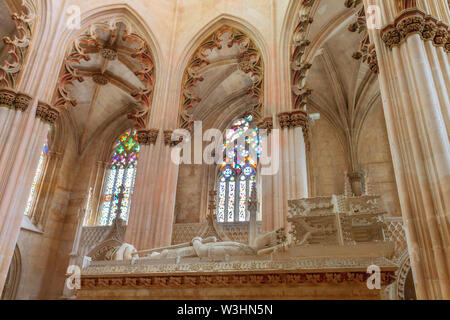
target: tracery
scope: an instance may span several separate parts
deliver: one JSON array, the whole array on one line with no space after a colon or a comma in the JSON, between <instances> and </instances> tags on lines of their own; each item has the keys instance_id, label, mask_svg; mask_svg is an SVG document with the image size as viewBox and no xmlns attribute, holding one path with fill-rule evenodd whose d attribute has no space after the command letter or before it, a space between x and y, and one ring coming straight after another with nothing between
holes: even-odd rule
<instances>
[{"instance_id":1,"label":"tracery","mask_svg":"<svg viewBox=\"0 0 450 320\"><path fill-rule=\"evenodd\" d=\"M232 123L231 130L227 130L226 137L224 144L224 163L220 166L217 189L218 193L217 220L220 222L239 222L248 221L247 207L253 186L256 182L257 168L257 164L260 154L260 142L259 129L253 125L253 115L245 115Z\"/></svg>"},{"instance_id":2,"label":"tracery","mask_svg":"<svg viewBox=\"0 0 450 320\"><path fill-rule=\"evenodd\" d=\"M136 130L130 128L117 140L114 146L114 150L106 180L106 184L103 203L99 221L99 225L110 225L119 211L120 217L127 222L130 205L130 199L133 189L136 173L137 160L140 148L136 135Z\"/></svg>"}]
</instances>

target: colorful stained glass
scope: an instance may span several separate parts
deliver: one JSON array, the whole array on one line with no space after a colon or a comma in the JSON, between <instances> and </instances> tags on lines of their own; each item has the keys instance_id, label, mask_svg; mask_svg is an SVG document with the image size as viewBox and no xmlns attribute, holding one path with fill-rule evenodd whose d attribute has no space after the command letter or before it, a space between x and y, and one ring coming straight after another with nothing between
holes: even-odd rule
<instances>
[{"instance_id":1,"label":"colorful stained glass","mask_svg":"<svg viewBox=\"0 0 450 320\"><path fill-rule=\"evenodd\" d=\"M223 146L223 150L225 155L223 164L220 169L218 190L219 189L218 199L217 218L218 222L224 222L245 221L248 219L247 210L247 201L249 198L256 174L256 166L261 152L259 131L257 127L253 126L253 115L247 115L235 121L231 127L226 133L226 139Z\"/></svg>"},{"instance_id":2,"label":"colorful stained glass","mask_svg":"<svg viewBox=\"0 0 450 320\"><path fill-rule=\"evenodd\" d=\"M219 192L218 194L219 198L218 205L218 211L217 220L220 222L224 222L225 205L226 191L226 185L225 178L222 178L219 185Z\"/></svg>"},{"instance_id":3,"label":"colorful stained glass","mask_svg":"<svg viewBox=\"0 0 450 320\"><path fill-rule=\"evenodd\" d=\"M36 195L36 189L37 185L40 180L42 174L42 170L44 165L45 159L49 152L48 148L47 143L45 143L39 159L38 166L34 177L33 180L30 192L27 202L24 214L26 215L30 215L32 207L33 207Z\"/></svg>"},{"instance_id":4,"label":"colorful stained glass","mask_svg":"<svg viewBox=\"0 0 450 320\"><path fill-rule=\"evenodd\" d=\"M223 146L225 153L225 162L222 166L222 168L227 165L231 165L236 171L239 174L241 170L246 164L250 164L256 168L257 162L260 156L261 151L259 129L253 126L253 115L247 115L235 121L232 126L231 130L227 130L226 139Z\"/></svg>"},{"instance_id":5,"label":"colorful stained glass","mask_svg":"<svg viewBox=\"0 0 450 320\"><path fill-rule=\"evenodd\" d=\"M234 221L234 217L235 193L235 182L233 177L229 183L228 194L228 207L227 220L228 222L232 222Z\"/></svg>"},{"instance_id":6,"label":"colorful stained glass","mask_svg":"<svg viewBox=\"0 0 450 320\"><path fill-rule=\"evenodd\" d=\"M239 193L239 221L246 221L246 211L247 191L247 182L245 176L241 176L240 186Z\"/></svg>"},{"instance_id":7,"label":"colorful stained glass","mask_svg":"<svg viewBox=\"0 0 450 320\"><path fill-rule=\"evenodd\" d=\"M115 144L110 166L106 180L104 200L99 221L99 225L111 225L118 211L120 211L120 217L127 222L130 208L130 200L133 189L135 179L137 162L140 146L137 140L136 134L136 130L129 129L117 140ZM121 204L119 209L119 203Z\"/></svg>"}]
</instances>

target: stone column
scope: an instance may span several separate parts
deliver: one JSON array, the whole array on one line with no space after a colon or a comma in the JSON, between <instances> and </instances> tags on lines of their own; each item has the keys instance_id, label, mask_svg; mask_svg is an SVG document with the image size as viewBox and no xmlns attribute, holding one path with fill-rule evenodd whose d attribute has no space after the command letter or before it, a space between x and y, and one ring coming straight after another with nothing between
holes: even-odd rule
<instances>
[{"instance_id":1,"label":"stone column","mask_svg":"<svg viewBox=\"0 0 450 320\"><path fill-rule=\"evenodd\" d=\"M309 126L307 112L300 110L290 111L278 114L279 129L279 142L276 146L271 136L269 138L270 144L269 149L272 153L278 150L280 166L275 174L266 176L262 176L263 182L262 210L263 216L263 230L268 231L283 227L287 228L287 201L293 199L308 198L307 165L306 151L309 146L308 142ZM269 134L273 136L273 131Z\"/></svg>"},{"instance_id":2,"label":"stone column","mask_svg":"<svg viewBox=\"0 0 450 320\"><path fill-rule=\"evenodd\" d=\"M20 230L21 223L32 183L45 140L50 126L57 118L58 112L47 105L34 101L28 96L3 88L0 92L0 151L0 207L0 292L2 291Z\"/></svg>"},{"instance_id":3,"label":"stone column","mask_svg":"<svg viewBox=\"0 0 450 320\"><path fill-rule=\"evenodd\" d=\"M384 110L403 217L407 230L407 238L417 295L419 299L450 299L450 196L449 91L449 65L448 58L449 46L448 25L450 16L448 7L440 1L416 1L425 7L411 7L415 3L390 0L364 0L365 8L378 8L383 28L369 30L370 36L376 48L380 71L379 78Z\"/></svg>"},{"instance_id":4,"label":"stone column","mask_svg":"<svg viewBox=\"0 0 450 320\"><path fill-rule=\"evenodd\" d=\"M129 220L127 230L125 236L125 242L133 244L139 250L154 248L170 245L171 242L178 172L178 166L171 161L171 145L170 136L171 132L164 132L164 136L159 134L159 129L146 130L138 131L138 138L141 145L134 189L135 190L132 196Z\"/></svg>"},{"instance_id":5,"label":"stone column","mask_svg":"<svg viewBox=\"0 0 450 320\"><path fill-rule=\"evenodd\" d=\"M307 198L308 197L307 174L307 166L306 151L309 147L308 137L309 131L308 115L305 111L297 110L296 111L286 112L278 114L278 118L282 134L282 141L283 166L286 170L284 171L285 185L288 187L286 191L288 200L294 199Z\"/></svg>"}]
</instances>

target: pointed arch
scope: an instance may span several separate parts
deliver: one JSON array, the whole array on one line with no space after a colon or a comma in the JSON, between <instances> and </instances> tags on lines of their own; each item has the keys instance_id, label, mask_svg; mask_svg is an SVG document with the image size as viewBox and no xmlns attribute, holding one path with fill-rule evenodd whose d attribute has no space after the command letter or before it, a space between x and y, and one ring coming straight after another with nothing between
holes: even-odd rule
<instances>
[{"instance_id":1,"label":"pointed arch","mask_svg":"<svg viewBox=\"0 0 450 320\"><path fill-rule=\"evenodd\" d=\"M0 300L15 300L20 281L21 277L22 269L22 260L20 250L17 244L16 244L12 259L9 268L4 288L2 294L1 292Z\"/></svg>"},{"instance_id":2,"label":"pointed arch","mask_svg":"<svg viewBox=\"0 0 450 320\"><path fill-rule=\"evenodd\" d=\"M235 44L242 45L243 51L233 59L225 59L228 61L221 61L215 65L234 64L239 66L237 67L253 77L253 85L249 88L247 92L258 98L257 107L261 114L264 99L265 85L264 76L266 64L263 62L268 60L268 50L262 36L257 29L247 22L231 15L223 14L213 19L194 35L188 46L183 52L185 52L177 66L175 74L180 75L176 82L180 84L179 89L181 93L180 104L178 116L178 126L184 128L189 128L192 122L192 118L187 110L192 108L201 100L190 91L198 82L203 80L200 74L195 74L196 69L208 69L204 66L209 64L206 52L210 50L222 48L222 38L226 33L230 33L230 38L227 43L231 47ZM220 80L224 81L229 74L223 79Z\"/></svg>"},{"instance_id":3,"label":"pointed arch","mask_svg":"<svg viewBox=\"0 0 450 320\"><path fill-rule=\"evenodd\" d=\"M75 40L81 36L93 25L101 23L105 21L120 21L126 24L129 28L129 32L139 35L147 44L153 60L155 77L158 80L161 76L161 48L153 32L140 14L130 5L126 4L117 4L97 7L82 13L80 29L62 28L63 32L59 35L58 40L51 45L52 51L55 52L53 62L48 69L52 88L56 88L60 78L61 67L69 53ZM44 96L42 100L47 101L52 101L54 95L54 91L48 91L43 93ZM41 39L45 39L51 31L51 25L44 30L40 30L40 35ZM154 81L153 96L160 90L160 86L157 81ZM59 8L59 10L64 12L67 8ZM56 10L55 8L51 8L45 11ZM55 24L54 20L50 21ZM60 24L65 22L63 20Z\"/></svg>"}]
</instances>

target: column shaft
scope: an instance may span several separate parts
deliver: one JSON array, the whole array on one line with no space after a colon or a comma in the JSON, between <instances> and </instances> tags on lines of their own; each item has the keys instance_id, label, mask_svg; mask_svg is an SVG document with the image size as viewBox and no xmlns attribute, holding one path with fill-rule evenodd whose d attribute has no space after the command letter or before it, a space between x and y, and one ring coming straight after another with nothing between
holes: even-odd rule
<instances>
[{"instance_id":1,"label":"column shaft","mask_svg":"<svg viewBox=\"0 0 450 320\"><path fill-rule=\"evenodd\" d=\"M40 155L49 129L49 123L34 117L34 111L36 107L37 100L34 108L30 108L33 114L23 112L28 108L31 99L27 100L25 107L17 111L18 100L8 107L2 98L0 109L0 122L1 126L0 137L0 147L2 151L0 162L0 280L0 292L2 291L20 230L21 223Z\"/></svg>"},{"instance_id":2,"label":"column shaft","mask_svg":"<svg viewBox=\"0 0 450 320\"><path fill-rule=\"evenodd\" d=\"M398 8L393 1L365 0L365 6L376 5L381 9L382 20L386 23L394 23L379 30L368 30L375 45L380 69L380 85L391 150L403 216L407 231L407 239L418 299L450 299L450 197L450 167L449 116L448 50L437 35L448 34L448 27L438 21L440 17L448 16L448 12L440 13L434 18L417 8ZM439 8L430 3L428 14L437 13ZM390 17L399 17L389 22Z\"/></svg>"},{"instance_id":3,"label":"column shaft","mask_svg":"<svg viewBox=\"0 0 450 320\"><path fill-rule=\"evenodd\" d=\"M149 144L141 144L141 148L135 182L134 191L132 198L128 225L125 237L125 241L132 244L139 250L154 248L170 245L171 243L173 220L178 172L178 166L171 161L171 148L165 144L162 137Z\"/></svg>"}]
</instances>

